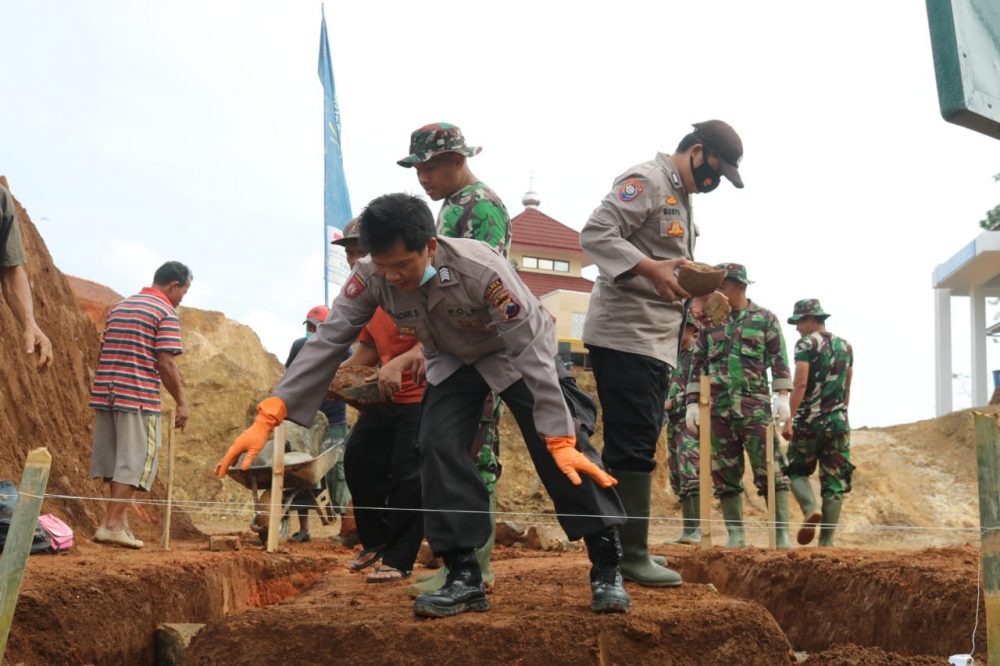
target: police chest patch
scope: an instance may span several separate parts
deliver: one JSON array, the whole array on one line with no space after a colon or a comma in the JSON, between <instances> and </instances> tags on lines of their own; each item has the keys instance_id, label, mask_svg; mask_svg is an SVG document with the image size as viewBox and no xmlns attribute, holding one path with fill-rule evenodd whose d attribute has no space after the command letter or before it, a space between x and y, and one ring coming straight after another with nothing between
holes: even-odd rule
<instances>
[{"instance_id":1,"label":"police chest patch","mask_svg":"<svg viewBox=\"0 0 1000 666\"><path fill-rule=\"evenodd\" d=\"M455 319L454 321L458 328L468 331L485 331L489 329L486 323L478 319Z\"/></svg>"},{"instance_id":2,"label":"police chest patch","mask_svg":"<svg viewBox=\"0 0 1000 666\"><path fill-rule=\"evenodd\" d=\"M670 237L680 237L684 235L684 229L679 220L673 220L666 224L668 225L663 235Z\"/></svg>"},{"instance_id":3,"label":"police chest patch","mask_svg":"<svg viewBox=\"0 0 1000 666\"><path fill-rule=\"evenodd\" d=\"M643 191L643 186L636 178L628 178L621 186L618 193L619 200L623 202L630 202L636 199Z\"/></svg>"},{"instance_id":4,"label":"police chest patch","mask_svg":"<svg viewBox=\"0 0 1000 666\"><path fill-rule=\"evenodd\" d=\"M343 291L345 298L353 299L362 293L366 287L366 282L356 273L354 273L345 286Z\"/></svg>"},{"instance_id":5,"label":"police chest patch","mask_svg":"<svg viewBox=\"0 0 1000 666\"><path fill-rule=\"evenodd\" d=\"M398 326L400 336L417 337L416 328L412 326Z\"/></svg>"},{"instance_id":6,"label":"police chest patch","mask_svg":"<svg viewBox=\"0 0 1000 666\"><path fill-rule=\"evenodd\" d=\"M665 198L665 203L670 206L675 206L678 204L678 200L675 196L671 195L670 195Z\"/></svg>"}]
</instances>

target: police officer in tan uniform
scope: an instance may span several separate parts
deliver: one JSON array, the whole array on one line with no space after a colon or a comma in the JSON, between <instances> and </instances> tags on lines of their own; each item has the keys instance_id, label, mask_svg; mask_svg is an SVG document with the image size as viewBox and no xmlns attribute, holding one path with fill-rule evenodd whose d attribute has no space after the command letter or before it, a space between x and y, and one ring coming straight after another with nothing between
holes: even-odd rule
<instances>
[{"instance_id":1,"label":"police officer in tan uniform","mask_svg":"<svg viewBox=\"0 0 1000 666\"><path fill-rule=\"evenodd\" d=\"M620 530L624 556L621 567L624 578L649 586L680 586L681 576L648 555L648 523L651 483L656 442L663 425L663 407L672 367L676 365L686 294L677 283L674 270L693 257L697 228L694 224L690 196L696 192L711 192L725 175L738 189L743 186L738 170L743 151L741 140L732 127L718 119L694 124L694 130L682 139L673 155L663 153L622 173L581 231L581 246L599 268L584 327L583 340L588 349L603 410L605 467L620 481L617 488L629 520Z\"/></svg>"},{"instance_id":2,"label":"police officer in tan uniform","mask_svg":"<svg viewBox=\"0 0 1000 666\"><path fill-rule=\"evenodd\" d=\"M515 415L537 471L554 502L562 526L571 540L584 538L591 561L592 609L599 612L625 612L631 607L618 568L621 550L615 527L624 522L621 504L612 487L616 481L598 466L596 451L577 442L572 419L556 374L553 324L549 316L501 255L478 240L436 238L434 218L424 201L406 194L390 194L372 200L360 217L361 244L370 251L370 258L359 261L324 322L279 383L272 396L259 404L256 422L238 438L216 469L223 476L243 451L249 452L242 464L246 468L263 445L270 430L287 417L298 423L311 419L349 346L380 305L395 319L401 334L417 337L423 348L427 381L418 436L426 536L434 552L441 555L450 570L444 588L415 598L415 614L436 617L489 609L474 549L484 544L490 532L488 492L466 448L478 425L484 398L490 390L497 392Z\"/></svg>"}]
</instances>

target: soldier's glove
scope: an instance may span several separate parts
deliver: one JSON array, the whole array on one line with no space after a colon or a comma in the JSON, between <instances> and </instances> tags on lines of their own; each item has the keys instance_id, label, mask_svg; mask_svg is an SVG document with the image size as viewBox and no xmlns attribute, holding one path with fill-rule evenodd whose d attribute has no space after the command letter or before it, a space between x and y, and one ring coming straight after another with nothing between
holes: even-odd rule
<instances>
[{"instance_id":1,"label":"soldier's glove","mask_svg":"<svg viewBox=\"0 0 1000 666\"><path fill-rule=\"evenodd\" d=\"M215 468L215 475L221 478L225 477L228 470L243 452L247 453L241 465L242 470L248 469L265 445L270 434L287 417L287 407L281 398L272 395L258 404L258 413L252 425L239 435Z\"/></svg>"},{"instance_id":2,"label":"soldier's glove","mask_svg":"<svg viewBox=\"0 0 1000 666\"><path fill-rule=\"evenodd\" d=\"M686 406L685 422L688 430L693 433L698 433L700 425L700 407L698 403L691 403Z\"/></svg>"},{"instance_id":3,"label":"soldier's glove","mask_svg":"<svg viewBox=\"0 0 1000 666\"><path fill-rule=\"evenodd\" d=\"M573 485L581 485L582 481L578 473L581 472L589 476L603 488L607 488L617 484L617 480L591 461L582 453L575 448L576 440L575 436L545 437L546 445L560 471L568 477Z\"/></svg>"},{"instance_id":4,"label":"soldier's glove","mask_svg":"<svg viewBox=\"0 0 1000 666\"><path fill-rule=\"evenodd\" d=\"M790 406L790 396L786 394L779 394L774 396L774 400L773 404L774 412L780 425L783 425L789 421L791 417Z\"/></svg>"}]
</instances>

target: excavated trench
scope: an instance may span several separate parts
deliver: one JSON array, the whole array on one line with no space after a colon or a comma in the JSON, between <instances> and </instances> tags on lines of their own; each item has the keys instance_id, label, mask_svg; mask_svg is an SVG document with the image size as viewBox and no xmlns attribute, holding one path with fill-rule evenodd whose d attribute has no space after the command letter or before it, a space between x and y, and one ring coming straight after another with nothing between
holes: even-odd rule
<instances>
[{"instance_id":1,"label":"excavated trench","mask_svg":"<svg viewBox=\"0 0 1000 666\"><path fill-rule=\"evenodd\" d=\"M32 561L19 602L7 654L8 664L155 664L154 632L161 622L196 622L208 625L192 640L184 664L252 663L461 664L486 662L546 665L567 663L792 664L795 651L811 666L878 663L920 665L943 662L948 655L968 651L975 610L978 550L968 547L907 552L800 549L790 552L662 547L688 584L669 590L627 586L635 606L629 615L595 615L589 611L588 563L582 552L549 553L502 547L496 555L497 587L490 596L492 610L435 621L414 618L406 584L374 585L345 569L350 552L324 544L299 544L289 553L270 555L246 545L236 553L210 553L198 544L172 553L110 551ZM982 607L977 645L986 646Z\"/></svg>"},{"instance_id":2,"label":"excavated trench","mask_svg":"<svg viewBox=\"0 0 1000 666\"><path fill-rule=\"evenodd\" d=\"M256 548L224 553L209 552L204 544L177 544L172 551L130 551L91 548L86 554L30 558L17 608L4 661L9 664L154 664L156 659L155 630L162 623L204 623L290 599L312 585L334 563L331 557L319 554L305 558L282 554L267 554Z\"/></svg>"}]
</instances>

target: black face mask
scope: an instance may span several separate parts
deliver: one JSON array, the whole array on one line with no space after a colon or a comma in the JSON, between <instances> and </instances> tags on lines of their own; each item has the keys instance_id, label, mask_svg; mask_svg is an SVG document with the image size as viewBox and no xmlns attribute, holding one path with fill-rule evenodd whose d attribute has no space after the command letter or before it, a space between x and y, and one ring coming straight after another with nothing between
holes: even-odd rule
<instances>
[{"instance_id":1,"label":"black face mask","mask_svg":"<svg viewBox=\"0 0 1000 666\"><path fill-rule=\"evenodd\" d=\"M721 179L721 173L712 168L709 164L707 158L707 153L703 152L703 163L695 168L693 161L693 155L689 158L692 173L698 193L704 193L710 192L718 187Z\"/></svg>"}]
</instances>

